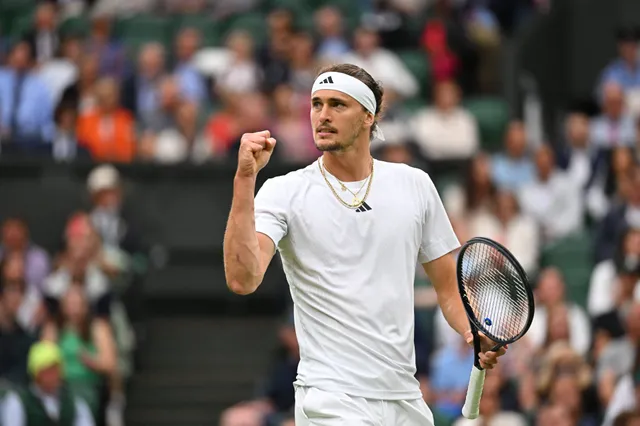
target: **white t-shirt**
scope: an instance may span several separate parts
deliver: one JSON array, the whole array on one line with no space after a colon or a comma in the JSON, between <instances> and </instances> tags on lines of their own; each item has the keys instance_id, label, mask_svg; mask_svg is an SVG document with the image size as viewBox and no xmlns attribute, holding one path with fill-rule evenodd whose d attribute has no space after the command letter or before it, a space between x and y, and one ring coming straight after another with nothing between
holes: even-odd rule
<instances>
[{"instance_id":1,"label":"white t-shirt","mask_svg":"<svg viewBox=\"0 0 640 426\"><path fill-rule=\"evenodd\" d=\"M372 186L366 202L370 210L360 212L343 206L336 198L320 173L317 160L306 168L267 180L257 194L255 201L256 230L270 237L279 249L294 304L294 321L300 348L300 360L296 385L316 387L329 392L338 392L365 398L393 400L422 398L416 374L414 341L414 280L417 261L424 263L434 260L460 247L433 182L425 172L406 165L375 161ZM327 172L327 177L346 202L351 202L353 194L341 190L337 180ZM355 193L366 181L345 183Z\"/></svg>"}]
</instances>

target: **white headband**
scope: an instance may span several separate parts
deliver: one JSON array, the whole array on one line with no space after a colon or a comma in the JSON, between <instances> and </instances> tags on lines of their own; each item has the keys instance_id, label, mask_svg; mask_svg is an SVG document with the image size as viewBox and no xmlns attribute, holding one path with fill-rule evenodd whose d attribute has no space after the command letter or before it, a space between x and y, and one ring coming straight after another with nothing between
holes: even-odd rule
<instances>
[{"instance_id":1,"label":"white headband","mask_svg":"<svg viewBox=\"0 0 640 426\"><path fill-rule=\"evenodd\" d=\"M311 93L312 97L318 90L335 90L346 94L350 96L360 103L365 109L375 116L376 115L377 103L374 95L371 89L363 82L356 78L340 72L327 72L318 76L313 85ZM374 133L374 137L384 141L384 136L378 125Z\"/></svg>"}]
</instances>

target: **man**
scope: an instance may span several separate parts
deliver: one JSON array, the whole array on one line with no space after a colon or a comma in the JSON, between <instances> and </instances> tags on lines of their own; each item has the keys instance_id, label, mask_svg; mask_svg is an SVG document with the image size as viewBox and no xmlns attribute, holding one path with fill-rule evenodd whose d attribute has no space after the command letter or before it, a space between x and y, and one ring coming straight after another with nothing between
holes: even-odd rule
<instances>
[{"instance_id":1,"label":"man","mask_svg":"<svg viewBox=\"0 0 640 426\"><path fill-rule=\"evenodd\" d=\"M9 393L6 397L0 420L0 424L16 426L39 425L80 426L93 426L95 423L88 406L83 400L72 395L70 391L62 385L62 355L57 345L51 342L44 341L35 344L30 348L28 359L28 369L33 379L33 383L28 388Z\"/></svg>"},{"instance_id":2,"label":"man","mask_svg":"<svg viewBox=\"0 0 640 426\"><path fill-rule=\"evenodd\" d=\"M24 303L25 293L25 284L23 279L14 277L7 259L3 259L0 263L0 379L7 380L14 384L23 385L27 383L27 355L30 347L36 338L20 321L19 312Z\"/></svg>"},{"instance_id":3,"label":"man","mask_svg":"<svg viewBox=\"0 0 640 426\"><path fill-rule=\"evenodd\" d=\"M297 426L314 425L433 425L433 415L422 399L415 373L413 290L416 260L420 261L434 284L444 314L450 325L471 344L472 338L457 288L454 259L449 253L459 246L433 183L426 173L408 166L372 160L369 144L376 128L384 91L365 70L349 64L326 67L313 84L310 115L316 146L324 155L306 168L267 181L254 199L256 175L268 162L276 143L268 131L244 135L240 145L233 200L224 243L225 270L228 287L237 294L249 294L257 289L277 248L280 252L294 303L294 319L300 350L296 392L295 422ZM481 366L492 368L504 351L480 353ZM482 348L491 345L487 338Z\"/></svg>"}]
</instances>

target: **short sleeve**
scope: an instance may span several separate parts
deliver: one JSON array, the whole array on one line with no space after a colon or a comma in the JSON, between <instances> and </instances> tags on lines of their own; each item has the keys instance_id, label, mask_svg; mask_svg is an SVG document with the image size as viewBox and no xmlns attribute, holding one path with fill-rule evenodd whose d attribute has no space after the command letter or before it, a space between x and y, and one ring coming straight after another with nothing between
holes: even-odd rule
<instances>
[{"instance_id":1,"label":"short sleeve","mask_svg":"<svg viewBox=\"0 0 640 426\"><path fill-rule=\"evenodd\" d=\"M255 210L255 224L257 232L265 234L273 241L275 246L277 247L282 238L287 234L287 220L289 205L286 188L279 183L277 179L268 179L259 190L254 200Z\"/></svg>"},{"instance_id":2,"label":"short sleeve","mask_svg":"<svg viewBox=\"0 0 640 426\"><path fill-rule=\"evenodd\" d=\"M418 259L420 263L426 263L436 259L458 248L460 245L436 188L429 176L425 173L421 171L421 177L420 188L423 193L425 208L422 230L421 243Z\"/></svg>"}]
</instances>

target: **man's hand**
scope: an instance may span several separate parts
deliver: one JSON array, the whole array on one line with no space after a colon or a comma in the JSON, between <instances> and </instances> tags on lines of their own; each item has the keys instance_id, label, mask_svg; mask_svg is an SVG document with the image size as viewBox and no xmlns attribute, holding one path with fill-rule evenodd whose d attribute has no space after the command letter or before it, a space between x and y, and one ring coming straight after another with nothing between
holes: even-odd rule
<instances>
[{"instance_id":1,"label":"man's hand","mask_svg":"<svg viewBox=\"0 0 640 426\"><path fill-rule=\"evenodd\" d=\"M268 163L276 143L276 140L271 137L269 130L253 133L245 133L241 139L239 151L237 175L243 177L255 177L260 170Z\"/></svg>"},{"instance_id":2,"label":"man's hand","mask_svg":"<svg viewBox=\"0 0 640 426\"><path fill-rule=\"evenodd\" d=\"M481 367L485 369L493 369L498 362L498 358L506 353L508 346L502 347L497 352L491 351L496 345L496 343L480 332L478 332L481 342L481 351L478 355ZM470 330L465 333L465 341L473 347L473 335Z\"/></svg>"}]
</instances>

